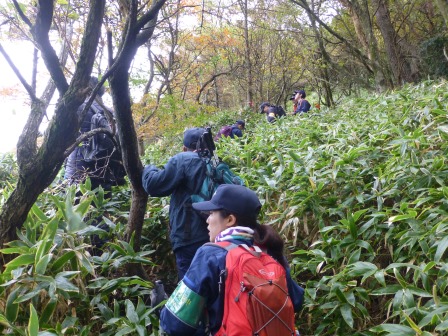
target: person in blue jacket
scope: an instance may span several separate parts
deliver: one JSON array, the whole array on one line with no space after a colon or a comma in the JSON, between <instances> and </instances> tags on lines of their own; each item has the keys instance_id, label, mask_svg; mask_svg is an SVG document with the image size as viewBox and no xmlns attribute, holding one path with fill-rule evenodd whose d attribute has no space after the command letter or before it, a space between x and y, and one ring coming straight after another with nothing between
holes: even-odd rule
<instances>
[{"instance_id":1,"label":"person in blue jacket","mask_svg":"<svg viewBox=\"0 0 448 336\"><path fill-rule=\"evenodd\" d=\"M148 194L153 197L161 197L171 195L169 211L170 233L170 238L175 256L179 280L181 280L188 269L197 249L209 240L206 221L198 212L193 210L192 205L191 196L199 192L206 175L206 170L205 163L200 155L200 139L206 129L202 128L191 128L184 131L183 146L183 152L177 154L170 158L162 170L153 165L147 165L144 169L142 177L143 187Z\"/></svg>"},{"instance_id":2,"label":"person in blue jacket","mask_svg":"<svg viewBox=\"0 0 448 336\"><path fill-rule=\"evenodd\" d=\"M227 251L221 247L207 244L198 249L189 269L161 311L160 321L163 331L169 335L213 335L219 330L223 318L224 306L224 295L220 291L220 276L225 273L225 267ZM287 262L283 252L284 242L271 226L257 224L257 217L261 208L261 204L255 192L243 186L226 184L219 186L211 200L203 202L193 203L193 208L199 211L210 213L207 220L210 242L228 241L235 244L246 244L250 246L255 244L265 250L273 257L286 269L288 290L296 313L300 309L303 302L303 289L292 280ZM208 321L207 328L204 315Z\"/></svg>"},{"instance_id":3,"label":"person in blue jacket","mask_svg":"<svg viewBox=\"0 0 448 336\"><path fill-rule=\"evenodd\" d=\"M310 110L311 106L309 102L305 99L306 97L306 92L303 90L299 90L295 91L296 94L294 100L294 106L295 108L293 114L294 115L308 112Z\"/></svg>"},{"instance_id":4,"label":"person in blue jacket","mask_svg":"<svg viewBox=\"0 0 448 336\"><path fill-rule=\"evenodd\" d=\"M237 120L234 125L231 126L232 129L230 137L233 138L237 137L241 137L243 136L243 132L241 131L245 130L245 121L243 120Z\"/></svg>"}]
</instances>

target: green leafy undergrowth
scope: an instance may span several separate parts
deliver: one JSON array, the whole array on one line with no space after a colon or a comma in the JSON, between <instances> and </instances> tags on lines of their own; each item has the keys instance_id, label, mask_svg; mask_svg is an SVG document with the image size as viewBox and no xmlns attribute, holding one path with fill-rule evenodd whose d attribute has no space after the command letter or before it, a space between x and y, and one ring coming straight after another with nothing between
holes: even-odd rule
<instances>
[{"instance_id":1,"label":"green leafy undergrowth","mask_svg":"<svg viewBox=\"0 0 448 336\"><path fill-rule=\"evenodd\" d=\"M306 289L305 305L297 320L301 335L427 335L443 333L448 326L447 265L448 185L447 149L448 131L448 83L443 82L425 82L380 95L371 94L356 98L349 97L335 109L324 109L299 116L289 116L269 125L260 114L247 119L247 131L242 139L222 139L218 145L218 154L234 168L258 194L263 203L262 222L276 227L285 238L294 276Z\"/></svg>"},{"instance_id":2,"label":"green leafy undergrowth","mask_svg":"<svg viewBox=\"0 0 448 336\"><path fill-rule=\"evenodd\" d=\"M103 189L91 191L89 181L84 185L80 185L78 189L73 186L62 189L56 183L40 196L38 201L31 209L22 231L18 232L18 239L0 250L1 255L8 260L0 276L0 303L3 308L0 313L0 333L11 335L123 335L127 334L142 335L150 335L154 324L159 324L150 305L149 296L152 283L137 277L127 277L123 267L130 263L138 263L151 267L155 266L150 257L152 250L134 251L132 238L129 243L122 239L124 231L123 213L119 212L121 194L116 190L113 200L105 198ZM95 240L102 239L103 247L94 246Z\"/></svg>"},{"instance_id":3,"label":"green leafy undergrowth","mask_svg":"<svg viewBox=\"0 0 448 336\"><path fill-rule=\"evenodd\" d=\"M356 98L348 97L335 109L323 109L298 116L289 116L269 125L261 114L245 115L247 130L242 138L219 140L217 151L259 196L263 205L260 222L275 226L285 239L293 276L306 290L304 307L297 317L297 325L302 335L443 335L448 326L447 268L448 188L447 148L448 132L448 84L443 81L423 83L380 95L370 94ZM135 252L131 244L122 240L129 209L130 190L122 187L114 191L112 200L104 199L104 191L90 192L88 185L63 191L54 185L42 195L31 211L19 239L0 251L11 259L0 276L0 305L5 308L0 315L1 333L20 335L43 333L47 335L94 335L157 334L157 322L146 300L151 284L141 279L124 276L121 269L127 262L142 262L148 270L170 275L174 284L175 270L168 237L168 198L150 198L143 230L142 253ZM170 156L181 150L182 132L171 132L177 136L163 138L147 148L142 161L162 166ZM93 254L90 238L94 234L108 241L101 254ZM216 134L221 123L231 119L228 111L210 121ZM195 120L192 114L190 126L204 126L204 120ZM105 226L90 226L100 215ZM11 190L8 183L3 190L4 197Z\"/></svg>"},{"instance_id":4,"label":"green leafy undergrowth","mask_svg":"<svg viewBox=\"0 0 448 336\"><path fill-rule=\"evenodd\" d=\"M349 100L336 109L307 114L294 119L290 117L273 125L261 124L251 137L241 142L240 171L264 200L264 222L275 225L287 238L296 277L306 288L306 305L300 318L302 334L315 335L328 335L352 333L367 335L421 335L442 332L448 326L446 260L448 218L447 213L448 178L447 155L448 120L447 116L448 96L448 84L431 82L406 87L399 91L383 95Z\"/></svg>"}]
</instances>

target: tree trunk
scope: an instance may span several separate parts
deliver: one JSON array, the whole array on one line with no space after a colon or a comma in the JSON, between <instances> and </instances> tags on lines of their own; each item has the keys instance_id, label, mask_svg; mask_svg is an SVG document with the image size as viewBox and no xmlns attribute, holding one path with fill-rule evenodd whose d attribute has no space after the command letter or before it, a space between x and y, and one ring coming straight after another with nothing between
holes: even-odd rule
<instances>
[{"instance_id":1,"label":"tree trunk","mask_svg":"<svg viewBox=\"0 0 448 336\"><path fill-rule=\"evenodd\" d=\"M136 20L138 9L137 0L132 0L129 4L129 16L127 24L127 31L123 36L118 53L119 58L114 60L114 64L110 64L110 68L114 68L109 80L117 122L117 129L122 152L124 166L131 183L132 193L131 207L128 221L127 236L128 241L134 236L134 250L138 252L141 248L141 235L148 197L142 185L142 173L143 167L139 157L138 143L137 136L132 115L130 91L129 86L129 70L133 59L139 47L148 41L152 35L157 21L157 17L160 9L167 0L159 0L154 2L150 9L138 20ZM136 265L128 265L127 269L129 273L138 275L141 277L148 278L142 267L136 267ZM113 46L109 45L109 52L112 53Z\"/></svg>"},{"instance_id":2,"label":"tree trunk","mask_svg":"<svg viewBox=\"0 0 448 336\"><path fill-rule=\"evenodd\" d=\"M319 47L319 60L322 65L319 70L321 79L323 78L322 84L324 89L324 95L325 105L330 107L334 106L333 93L330 84L330 78L328 69L331 67L331 59L325 48L324 41L322 37L321 33L316 24L315 16L307 14L311 22L312 28L314 32L316 41Z\"/></svg>"},{"instance_id":3,"label":"tree trunk","mask_svg":"<svg viewBox=\"0 0 448 336\"><path fill-rule=\"evenodd\" d=\"M141 177L143 167L139 157L137 136L132 116L130 96L128 82L128 73L129 69L126 63L118 67L109 79L114 106L116 112L118 136L119 136L124 165L132 187L132 199L130 212L129 216L127 234L129 239L132 234L135 234L134 247L136 251L140 250L142 227L148 196L143 188Z\"/></svg>"},{"instance_id":4,"label":"tree trunk","mask_svg":"<svg viewBox=\"0 0 448 336\"><path fill-rule=\"evenodd\" d=\"M408 46L404 40L399 43L399 38L391 21L388 7L387 0L372 0L372 2L376 8L376 15L377 23L381 32L383 39L391 70L394 77L394 82L397 86L407 82L413 82L418 73L415 73L415 68L407 58L406 60L406 56L399 44Z\"/></svg>"},{"instance_id":5,"label":"tree trunk","mask_svg":"<svg viewBox=\"0 0 448 336\"><path fill-rule=\"evenodd\" d=\"M6 201L0 214L0 246L16 238L16 230L20 229L25 221L29 211L39 195L52 182L59 171L66 156L65 150L75 142L79 126L78 116L76 112L85 99L86 91L95 56L96 48L98 44L104 10L104 0L92 0L91 2L86 33L81 46L81 55L74 75L70 85L68 85L63 73L61 64L49 40L49 31L51 27L53 11L52 2L40 2L36 19L36 24L32 27L33 37L40 50L47 68L61 96L55 110L54 116L48 127L41 147L37 148L36 141L39 133L38 129L45 113L46 104L34 96L33 92L29 91L32 102L31 112L18 142L17 158L19 170L19 178L16 186L11 195Z\"/></svg>"},{"instance_id":6,"label":"tree trunk","mask_svg":"<svg viewBox=\"0 0 448 336\"><path fill-rule=\"evenodd\" d=\"M247 101L245 105L246 107L253 103L253 95L254 97L253 88L253 74L251 58L250 54L251 48L249 37L248 14L248 0L240 0L240 6L244 16L244 28L243 26L244 31L245 51L245 63L247 78Z\"/></svg>"},{"instance_id":7,"label":"tree trunk","mask_svg":"<svg viewBox=\"0 0 448 336\"><path fill-rule=\"evenodd\" d=\"M377 40L374 34L367 0L339 0L343 5L349 9L357 37L371 63L371 67L374 74L375 82L377 88L380 92L388 88L393 88L393 84L391 80L387 80L386 72L380 64L379 55L380 55Z\"/></svg>"}]
</instances>

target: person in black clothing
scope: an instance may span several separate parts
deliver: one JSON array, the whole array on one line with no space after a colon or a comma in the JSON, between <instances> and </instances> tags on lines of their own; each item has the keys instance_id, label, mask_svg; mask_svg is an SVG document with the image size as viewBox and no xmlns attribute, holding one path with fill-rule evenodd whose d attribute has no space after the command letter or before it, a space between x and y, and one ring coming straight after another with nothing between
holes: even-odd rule
<instances>
[{"instance_id":1,"label":"person in black clothing","mask_svg":"<svg viewBox=\"0 0 448 336\"><path fill-rule=\"evenodd\" d=\"M66 160L64 178L71 184L83 183L89 178L91 182L91 189L94 190L100 186L104 189L104 198L110 199L112 195L112 186L125 184L124 176L125 172L121 159L121 153L108 134L98 133L93 136L100 145L103 150L92 157L85 157L89 151L88 149L92 144L92 138L87 139L77 147L73 151ZM102 104L101 97L104 93L104 89L101 87L96 98L82 120L80 127L80 134L86 133L92 129L92 124L94 124L99 128L104 128L111 131L112 127L110 121L113 117L107 118L105 114L106 107ZM107 241L94 234L91 238L93 249L93 254L97 255L101 254L100 248ZM102 215L92 219L90 224L98 227L106 231L110 228L103 222ZM97 77L91 77L89 83L89 87L92 91L98 83ZM88 99L78 108L77 113L80 118ZM76 198L75 204L79 203L79 198ZM78 191L77 197L82 194ZM108 113L112 114L109 110Z\"/></svg>"},{"instance_id":2,"label":"person in black clothing","mask_svg":"<svg viewBox=\"0 0 448 336\"><path fill-rule=\"evenodd\" d=\"M101 186L106 191L109 196L113 185L123 185L125 172L121 162L121 156L120 152L108 135L99 133L97 139L101 138L101 147L105 149L95 157L86 159L84 156L86 152L85 147L89 145L90 139L86 139L81 145L75 148L66 161L64 178L68 180L70 184L75 183L81 183L90 178L93 190ZM90 131L94 115L98 113L99 118L97 122L98 127L111 131L112 126L105 114L105 108L101 101L101 97L104 93L104 88L100 89L96 98L82 120L80 128L80 134ZM91 77L88 88L92 89L97 85L98 81L97 77ZM87 100L76 110L79 117L85 106Z\"/></svg>"},{"instance_id":3,"label":"person in black clothing","mask_svg":"<svg viewBox=\"0 0 448 336\"><path fill-rule=\"evenodd\" d=\"M272 105L268 102L263 102L259 107L261 115L262 114L266 114L271 106Z\"/></svg>"},{"instance_id":4,"label":"person in black clothing","mask_svg":"<svg viewBox=\"0 0 448 336\"><path fill-rule=\"evenodd\" d=\"M266 118L269 123L274 123L278 118L286 116L286 114L284 110L281 106L278 106L265 102L260 105L260 113L262 114L266 114Z\"/></svg>"}]
</instances>

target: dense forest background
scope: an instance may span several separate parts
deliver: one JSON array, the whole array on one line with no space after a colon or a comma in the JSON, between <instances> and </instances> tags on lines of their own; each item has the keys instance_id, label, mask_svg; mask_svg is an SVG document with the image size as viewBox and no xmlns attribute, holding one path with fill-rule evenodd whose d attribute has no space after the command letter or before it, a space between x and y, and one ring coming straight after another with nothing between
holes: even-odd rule
<instances>
[{"instance_id":1,"label":"dense forest background","mask_svg":"<svg viewBox=\"0 0 448 336\"><path fill-rule=\"evenodd\" d=\"M16 73L30 101L30 114L14 155L3 155L0 164L1 187L0 238L2 257L0 322L3 334L32 335L136 335L157 334L158 324L147 299L153 279L163 277L169 287L174 285L172 258L167 240L167 199L148 199L141 186L141 170L145 163L163 164L178 148L184 127L211 125L214 130L239 118L246 118L248 130L242 140L221 142L218 151L263 199L263 222L274 225L286 239L295 278L306 288L306 305L296 321L303 335L339 335L350 333L365 335L438 335L447 329L446 264L446 197L447 71L447 34L448 6L445 0L235 1L212 2L176 1L23 1L11 0L0 4L0 52ZM94 100L86 88L91 74L99 76L107 88L116 118L116 132L128 178L127 186L115 190L113 200L105 200L103 190L90 191L90 184L67 188L60 180L64 159L83 139L78 137L79 121L75 112L85 99ZM273 125L267 124L257 109L262 100L283 105L291 113L290 98L293 89L305 89L313 106L311 113L296 119L289 116ZM1 42L5 41L27 41L34 46L32 74L23 74ZM108 236L110 242L99 257L91 254L89 235L93 233ZM111 230L107 233L89 226L89 219L101 214ZM44 135L38 130L45 116L51 119ZM80 204L74 205L75 192L84 194ZM1 94L16 94L10 90Z\"/></svg>"}]
</instances>

